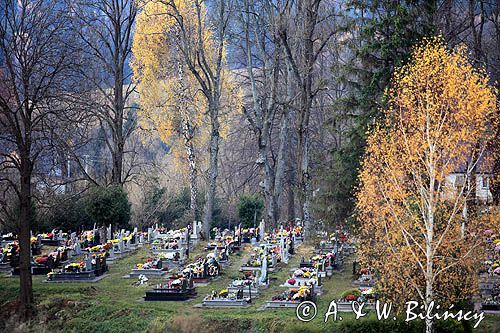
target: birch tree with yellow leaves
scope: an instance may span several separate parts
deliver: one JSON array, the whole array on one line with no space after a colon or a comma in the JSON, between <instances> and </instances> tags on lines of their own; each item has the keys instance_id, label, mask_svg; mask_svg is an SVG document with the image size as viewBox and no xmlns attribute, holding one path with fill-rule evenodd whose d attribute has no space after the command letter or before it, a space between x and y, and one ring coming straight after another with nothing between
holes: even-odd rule
<instances>
[{"instance_id":1,"label":"birch tree with yellow leaves","mask_svg":"<svg viewBox=\"0 0 500 333\"><path fill-rule=\"evenodd\" d=\"M465 226L462 212L471 193L465 184L455 187L446 177L459 168L466 168L465 177L470 177L471 171L484 159L485 149L497 123L497 107L496 90L488 84L489 79L484 70L474 68L467 58L466 50L460 47L448 50L441 37L426 39L415 48L408 64L396 70L386 96L388 102L383 121L374 126L369 136L367 149L363 160L357 199L358 218L361 224L360 251L362 262L377 271L378 286L385 297L398 304L419 298L428 309L434 301L444 306L471 296L477 287L477 271L483 242L483 231L487 229L499 230L498 216L491 211L467 217ZM426 332L433 332L433 319L426 319Z\"/></svg>"},{"instance_id":2,"label":"birch tree with yellow leaves","mask_svg":"<svg viewBox=\"0 0 500 333\"><path fill-rule=\"evenodd\" d=\"M203 219L205 236L208 237L214 204L218 171L218 156L221 127L220 121L221 111L225 106L223 100L229 105L238 106L225 69L225 60L224 47L228 18L226 1L218 2L216 24L210 24L204 3L197 0L152 0L143 2L142 10L138 15L136 31L134 36L132 69L137 82L142 107L146 110L143 115L156 126L164 140L176 133L183 138L190 171L191 193L191 209L194 220L198 216L197 199L197 168L194 141L197 131L205 120L203 116L208 115L207 123L209 135L209 159L208 182Z\"/></svg>"}]
</instances>

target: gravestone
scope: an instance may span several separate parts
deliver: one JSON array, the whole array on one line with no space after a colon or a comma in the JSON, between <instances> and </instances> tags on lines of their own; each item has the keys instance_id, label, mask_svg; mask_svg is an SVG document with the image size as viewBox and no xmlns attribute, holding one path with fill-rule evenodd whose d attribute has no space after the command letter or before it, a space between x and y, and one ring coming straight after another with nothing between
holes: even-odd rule
<instances>
[{"instance_id":1,"label":"gravestone","mask_svg":"<svg viewBox=\"0 0 500 333\"><path fill-rule=\"evenodd\" d=\"M192 237L193 239L197 239L198 237L198 225L196 221L193 222Z\"/></svg>"},{"instance_id":2,"label":"gravestone","mask_svg":"<svg viewBox=\"0 0 500 333\"><path fill-rule=\"evenodd\" d=\"M259 284L262 285L267 285L267 246L264 250L264 254L262 260L261 273L260 271Z\"/></svg>"},{"instance_id":3,"label":"gravestone","mask_svg":"<svg viewBox=\"0 0 500 333\"><path fill-rule=\"evenodd\" d=\"M87 254L85 258L85 271L91 271L93 270L92 265L92 256L89 254Z\"/></svg>"},{"instance_id":4,"label":"gravestone","mask_svg":"<svg viewBox=\"0 0 500 333\"><path fill-rule=\"evenodd\" d=\"M82 252L81 245L79 241L77 240L75 244L75 253L77 256L81 254Z\"/></svg>"},{"instance_id":5,"label":"gravestone","mask_svg":"<svg viewBox=\"0 0 500 333\"><path fill-rule=\"evenodd\" d=\"M261 222L260 221L259 230L260 242L263 242L265 237L265 222L263 218Z\"/></svg>"},{"instance_id":6,"label":"gravestone","mask_svg":"<svg viewBox=\"0 0 500 333\"><path fill-rule=\"evenodd\" d=\"M151 227L148 227L147 234L147 239L148 243L151 243L152 242L153 234L152 236L153 231Z\"/></svg>"},{"instance_id":7,"label":"gravestone","mask_svg":"<svg viewBox=\"0 0 500 333\"><path fill-rule=\"evenodd\" d=\"M99 234L99 243L101 244L106 242L105 236L106 236L105 232L105 228L104 227L100 227L98 230ZM96 245L98 245L97 243Z\"/></svg>"}]
</instances>

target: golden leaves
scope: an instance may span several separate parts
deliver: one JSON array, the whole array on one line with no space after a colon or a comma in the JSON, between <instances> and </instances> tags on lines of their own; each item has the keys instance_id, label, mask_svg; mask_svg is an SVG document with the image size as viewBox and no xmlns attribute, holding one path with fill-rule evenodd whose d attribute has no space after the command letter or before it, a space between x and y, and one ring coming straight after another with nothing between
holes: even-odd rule
<instances>
[{"instance_id":1,"label":"golden leaves","mask_svg":"<svg viewBox=\"0 0 500 333\"><path fill-rule=\"evenodd\" d=\"M391 87L386 90L388 106L384 111L385 120L374 127L369 135L360 178L360 188L357 194L358 217L361 223L361 239L367 250L362 253L362 258L367 265L376 266L381 276L380 288L395 300L403 300L408 293L414 297L421 296L426 276L431 279L437 295L448 301L469 295L475 288L474 274L469 273L475 269L481 242L479 230L488 227L483 218L470 215L465 223L462 211L470 192L464 189L449 191L446 186L447 176L458 169L471 168L482 155L485 145L492 137L491 125L497 118L496 90L488 84L488 77L483 70L474 68L465 56L465 50L462 46L449 51L441 37L426 39L413 50L411 62L395 71ZM430 260L434 269L430 274L427 267ZM425 254L429 248L432 254L430 258Z\"/></svg>"}]
</instances>

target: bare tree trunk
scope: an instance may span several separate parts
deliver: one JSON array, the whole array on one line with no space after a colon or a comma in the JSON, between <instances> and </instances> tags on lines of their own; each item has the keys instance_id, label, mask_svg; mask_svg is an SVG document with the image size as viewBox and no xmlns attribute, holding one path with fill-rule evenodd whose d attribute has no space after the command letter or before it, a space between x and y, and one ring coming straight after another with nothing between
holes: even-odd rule
<instances>
[{"instance_id":1,"label":"bare tree trunk","mask_svg":"<svg viewBox=\"0 0 500 333\"><path fill-rule=\"evenodd\" d=\"M218 98L215 98L217 102L211 101L209 105L209 110L211 121L211 133L209 147L209 151L210 155L209 160L208 185L204 210L203 225L204 223L204 233L208 241L210 234L210 229L213 215L214 203L215 201L218 172L218 161L219 141L220 137L219 128L220 126L218 116Z\"/></svg>"},{"instance_id":2,"label":"bare tree trunk","mask_svg":"<svg viewBox=\"0 0 500 333\"><path fill-rule=\"evenodd\" d=\"M198 221L198 199L197 176L197 170L195 154L194 148L192 140L194 135L194 130L187 119L183 119L183 134L185 142L186 155L189 166L190 195L190 205L191 217L192 221Z\"/></svg>"},{"instance_id":3,"label":"bare tree trunk","mask_svg":"<svg viewBox=\"0 0 500 333\"><path fill-rule=\"evenodd\" d=\"M293 117L292 112L292 108L286 105L283 112L281 120L279 139L280 137L280 142L277 161L274 191L275 189L275 196L279 203L280 196L284 194L285 172L286 167L290 164L291 157L290 144L290 126ZM289 104L292 101L294 96L293 74L290 62L286 60L287 66L287 74L286 78L287 92L287 100ZM290 191L292 194L292 207L291 211L294 219L293 196L293 191L291 186L287 194L288 203L288 220L290 220ZM279 208L278 211L278 218L281 220L284 215Z\"/></svg>"},{"instance_id":4,"label":"bare tree trunk","mask_svg":"<svg viewBox=\"0 0 500 333\"><path fill-rule=\"evenodd\" d=\"M21 153L24 155L21 159L20 176L20 203L19 226L20 262L19 266L20 272L20 293L19 297L20 305L21 317L28 320L34 312L32 285L31 262L31 247L30 226L32 210L31 209L31 178L32 168L31 163L27 157L30 151Z\"/></svg>"},{"instance_id":5,"label":"bare tree trunk","mask_svg":"<svg viewBox=\"0 0 500 333\"><path fill-rule=\"evenodd\" d=\"M434 166L430 161L429 170L429 177L430 175L427 203L427 211L424 218L425 219L426 233L426 260L425 283L426 284L425 301L426 307L428 307L434 299L433 285L434 279L433 265L434 253L434 245L433 241L434 237L434 222L435 200L435 182L436 182L434 170ZM432 319L426 317L425 321L426 327L426 333L434 333L434 324Z\"/></svg>"},{"instance_id":6,"label":"bare tree trunk","mask_svg":"<svg viewBox=\"0 0 500 333\"><path fill-rule=\"evenodd\" d=\"M266 219L271 227L276 227L276 205L274 193L274 172L267 157L269 153L269 143L264 146L259 148L259 160L262 161L261 166L263 170L264 174L264 191L266 214Z\"/></svg>"}]
</instances>

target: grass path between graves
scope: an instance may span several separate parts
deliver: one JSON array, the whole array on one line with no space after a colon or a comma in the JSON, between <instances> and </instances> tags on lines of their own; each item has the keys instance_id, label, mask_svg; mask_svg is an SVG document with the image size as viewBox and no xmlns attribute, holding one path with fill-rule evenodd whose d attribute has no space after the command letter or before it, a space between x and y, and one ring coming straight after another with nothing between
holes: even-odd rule
<instances>
[{"instance_id":1,"label":"grass path between graves","mask_svg":"<svg viewBox=\"0 0 500 333\"><path fill-rule=\"evenodd\" d=\"M151 279L148 285L138 286L134 284L137 280L124 278L137 263L144 262L150 255L148 247L144 246L131 256L118 260L112 264L106 277L97 283L45 283L45 276L33 276L34 295L38 306L38 316L28 325L21 325L16 322L15 313L11 313L12 303L19 293L18 278L0 275L0 332L76 332L80 333L93 332L194 332L199 333L222 332L227 333L238 332L303 332L338 331L341 327L341 322L322 322L331 300L337 299L346 289L352 288L351 262L353 258L347 258L344 271L323 280L324 291L317 301L318 316L310 322L302 323L297 320L294 309L261 310L263 303L284 290L280 285L289 277L293 269L297 267L302 256L308 258L312 252L312 247L305 245L298 246L296 253L290 260L288 265L284 265L274 272L269 273L272 280L270 287L262 291L259 298L253 301L250 307L242 309L211 309L195 308L211 290L220 290L226 288L232 280L242 277L239 267L248 259L251 249L247 244L239 253L231 255L231 265L225 269L220 277L204 287L197 287L198 296L194 299L183 302L144 302L142 296L157 283ZM498 318L488 317L481 325L479 332L494 332L500 330ZM191 252L191 259L205 254L200 245ZM353 321L352 315L344 314L344 322Z\"/></svg>"}]
</instances>

